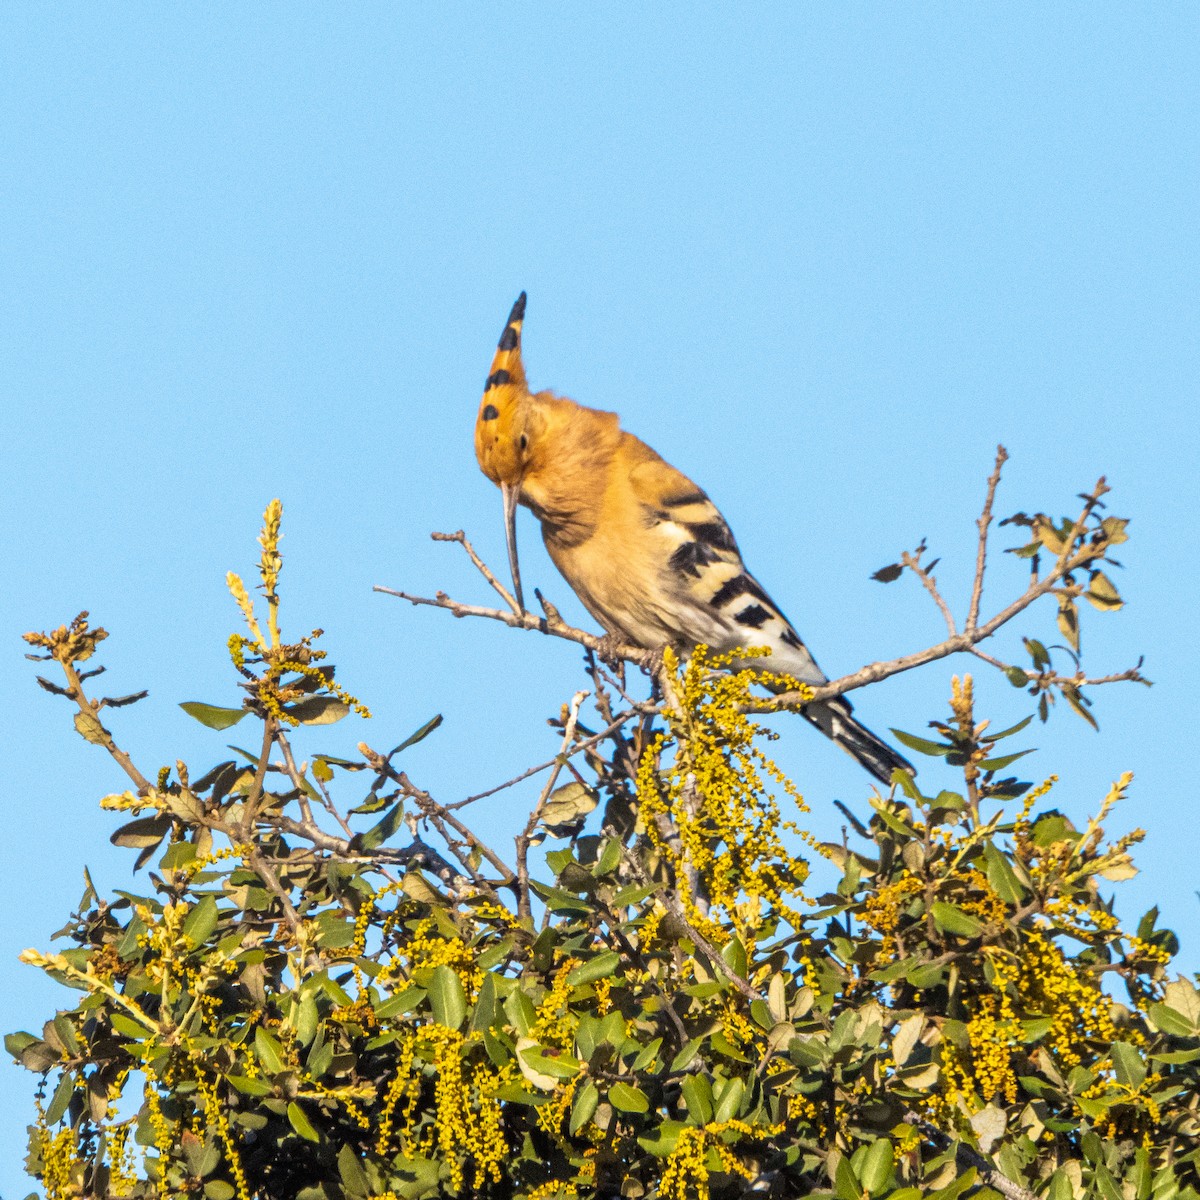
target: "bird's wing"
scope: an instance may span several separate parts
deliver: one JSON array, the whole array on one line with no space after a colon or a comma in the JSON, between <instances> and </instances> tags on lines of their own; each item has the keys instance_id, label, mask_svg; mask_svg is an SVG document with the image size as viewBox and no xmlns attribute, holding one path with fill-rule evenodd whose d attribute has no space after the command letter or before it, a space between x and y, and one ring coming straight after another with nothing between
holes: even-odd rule
<instances>
[{"instance_id":1,"label":"bird's wing","mask_svg":"<svg viewBox=\"0 0 1200 1200\"><path fill-rule=\"evenodd\" d=\"M676 469L655 455L634 467L630 474L631 487L642 509L643 525L658 538L662 550L659 584L668 594L680 641L694 645L704 643L719 652L766 645L773 652L767 666L814 685L827 680L787 618L745 566L729 525L705 492Z\"/></svg>"}]
</instances>

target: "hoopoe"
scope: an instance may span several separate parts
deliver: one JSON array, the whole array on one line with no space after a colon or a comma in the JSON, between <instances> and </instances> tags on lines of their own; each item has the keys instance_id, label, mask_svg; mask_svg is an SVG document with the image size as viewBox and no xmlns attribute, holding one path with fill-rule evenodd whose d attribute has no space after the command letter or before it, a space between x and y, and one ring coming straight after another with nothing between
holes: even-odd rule
<instances>
[{"instance_id":1,"label":"hoopoe","mask_svg":"<svg viewBox=\"0 0 1200 1200\"><path fill-rule=\"evenodd\" d=\"M521 332L527 299L523 292L514 304L491 365L475 427L475 450L482 472L502 489L509 557L518 601L523 608L515 535L516 506L523 503L538 517L549 556L580 599L608 634L650 651L669 645L685 655L702 643L719 653L765 645L772 651L766 666L815 687L828 681L784 614L746 568L727 523L705 492L636 437L620 428L617 414L587 408L549 391L529 392L521 354ZM889 784L894 769L914 770L908 762L853 717L849 701L839 697L802 707L801 713L880 781Z\"/></svg>"}]
</instances>

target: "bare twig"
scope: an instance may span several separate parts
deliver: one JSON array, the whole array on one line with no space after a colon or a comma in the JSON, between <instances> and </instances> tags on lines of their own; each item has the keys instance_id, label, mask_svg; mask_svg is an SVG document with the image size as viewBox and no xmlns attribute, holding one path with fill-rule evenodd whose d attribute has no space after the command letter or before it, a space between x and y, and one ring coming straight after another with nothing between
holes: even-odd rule
<instances>
[{"instance_id":1,"label":"bare twig","mask_svg":"<svg viewBox=\"0 0 1200 1200\"><path fill-rule=\"evenodd\" d=\"M516 879L518 910L519 917L530 918L532 908L529 884L528 853L534 833L566 760L565 756L574 735L579 716L579 710L588 693L581 691L575 693L570 702L560 753L522 832L515 840L516 856Z\"/></svg>"},{"instance_id":2,"label":"bare twig","mask_svg":"<svg viewBox=\"0 0 1200 1200\"><path fill-rule=\"evenodd\" d=\"M970 653L1005 673L1017 669L1026 675L1030 684L1036 684L1042 692L1064 685L1077 688L1123 682L1151 683L1141 673L1142 660L1140 658L1137 666L1123 671L1100 676L1087 676L1080 670L1071 675L1064 675L1047 669L1040 672L1033 672L1024 667L1018 667L972 647Z\"/></svg>"},{"instance_id":3,"label":"bare twig","mask_svg":"<svg viewBox=\"0 0 1200 1200\"><path fill-rule=\"evenodd\" d=\"M93 731L92 736L111 756L135 785L143 794L151 790L151 784L137 769L129 755L117 745L110 733L99 720L98 713L100 706L90 701L84 693L81 678L70 659L55 657L63 670L69 685L70 696L76 703L81 713L95 724L88 727Z\"/></svg>"},{"instance_id":4,"label":"bare twig","mask_svg":"<svg viewBox=\"0 0 1200 1200\"><path fill-rule=\"evenodd\" d=\"M562 751L551 759L530 768L502 783L482 792L444 806L447 811L455 811L509 788L533 776L562 763L566 759L603 741L629 721L647 710L647 705L637 705L625 711L615 718L602 730L578 742L568 750Z\"/></svg>"},{"instance_id":5,"label":"bare twig","mask_svg":"<svg viewBox=\"0 0 1200 1200\"><path fill-rule=\"evenodd\" d=\"M292 902L288 889L284 887L271 864L258 847L258 842L253 842L247 861L279 902L284 920L297 944L304 945L304 933L301 918ZM315 969L319 969L325 965L324 957L314 948L309 948L306 962Z\"/></svg>"},{"instance_id":6,"label":"bare twig","mask_svg":"<svg viewBox=\"0 0 1200 1200\"><path fill-rule=\"evenodd\" d=\"M614 655L645 666L652 665L655 655L642 648L615 642L565 624L561 624L528 612L520 613L461 603L439 591L434 598L422 597L376 584L373 591L394 596L416 605L439 607L447 610L457 617L480 617L499 621L515 628L538 632L572 641L599 654Z\"/></svg>"},{"instance_id":7,"label":"bare twig","mask_svg":"<svg viewBox=\"0 0 1200 1200\"><path fill-rule=\"evenodd\" d=\"M997 449L994 468L987 484L987 491L984 506L977 523L979 535L975 573L969 609L965 624L965 632L972 633L977 626L982 596L986 564L988 531L992 520L993 505L1003 466L1008 457L1005 447L1001 444Z\"/></svg>"},{"instance_id":8,"label":"bare twig","mask_svg":"<svg viewBox=\"0 0 1200 1200\"><path fill-rule=\"evenodd\" d=\"M516 615L521 616L522 610L515 598L500 582L479 556L462 530L458 530L453 533L432 532L431 539L440 542L455 542L461 545L473 564L480 572L492 588L497 592Z\"/></svg>"},{"instance_id":9,"label":"bare twig","mask_svg":"<svg viewBox=\"0 0 1200 1200\"><path fill-rule=\"evenodd\" d=\"M932 597L942 614L951 637L957 635L957 628L951 611L947 603L937 586L936 579L919 562L920 549L916 555L905 551L901 556L901 562L915 574Z\"/></svg>"},{"instance_id":10,"label":"bare twig","mask_svg":"<svg viewBox=\"0 0 1200 1200\"><path fill-rule=\"evenodd\" d=\"M414 785L404 772L397 772L387 759L363 743L359 743L359 750L375 770L396 782L406 796L414 801L425 817L438 821L454 830L465 842L474 849L500 873L502 884L510 886L516 881L513 870L471 830L439 804L426 792ZM439 829L453 852L452 840Z\"/></svg>"},{"instance_id":11,"label":"bare twig","mask_svg":"<svg viewBox=\"0 0 1200 1200\"><path fill-rule=\"evenodd\" d=\"M263 795L265 776L268 768L271 748L278 729L278 723L272 715L266 715L263 724L263 740L254 778L251 786L243 802L240 840L253 841L253 831L257 815L257 811Z\"/></svg>"}]
</instances>

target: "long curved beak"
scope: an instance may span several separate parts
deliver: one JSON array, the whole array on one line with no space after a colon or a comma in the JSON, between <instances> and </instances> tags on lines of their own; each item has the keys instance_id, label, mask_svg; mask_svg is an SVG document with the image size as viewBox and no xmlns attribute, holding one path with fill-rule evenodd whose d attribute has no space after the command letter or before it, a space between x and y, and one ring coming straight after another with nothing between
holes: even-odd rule
<instances>
[{"instance_id":1,"label":"long curved beak","mask_svg":"<svg viewBox=\"0 0 1200 1200\"><path fill-rule=\"evenodd\" d=\"M520 489L520 484L502 484L501 488L503 500L505 530L509 560L516 601L521 613L525 612L517 549L516 530L516 515Z\"/></svg>"}]
</instances>

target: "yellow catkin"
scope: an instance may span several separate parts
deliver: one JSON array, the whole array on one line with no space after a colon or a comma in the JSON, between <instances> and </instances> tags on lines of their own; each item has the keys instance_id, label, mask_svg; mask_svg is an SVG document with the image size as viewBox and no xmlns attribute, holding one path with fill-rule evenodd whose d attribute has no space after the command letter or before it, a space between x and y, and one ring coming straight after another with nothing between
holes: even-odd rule
<instances>
[{"instance_id":1,"label":"yellow catkin","mask_svg":"<svg viewBox=\"0 0 1200 1200\"><path fill-rule=\"evenodd\" d=\"M409 1156L436 1148L449 1170L452 1190L462 1191L469 1177L474 1188L501 1181L508 1151L502 1125L502 1110L495 1094L497 1082L494 1072L470 1062L463 1034L432 1021L401 1039L399 1065L385 1096L375 1151L380 1154L388 1153L397 1109L402 1105L401 1151ZM421 1142L411 1132L412 1118L420 1093L420 1072L415 1065L418 1055L435 1069L434 1123Z\"/></svg>"},{"instance_id":2,"label":"yellow catkin","mask_svg":"<svg viewBox=\"0 0 1200 1200\"><path fill-rule=\"evenodd\" d=\"M748 1179L753 1178L753 1171L739 1160L722 1138L726 1132L735 1132L752 1139L780 1136L784 1126L756 1127L736 1119L702 1126L687 1126L681 1130L674 1151L668 1156L659 1187L659 1200L709 1200L709 1153L715 1154L724 1172Z\"/></svg>"},{"instance_id":3,"label":"yellow catkin","mask_svg":"<svg viewBox=\"0 0 1200 1200\"><path fill-rule=\"evenodd\" d=\"M641 757L636 777L642 819L659 855L672 864L688 921L719 947L729 941L730 931L717 915L721 910L745 945L753 941L767 915L781 916L799 928L803 919L797 907L809 864L786 849L779 832L788 829L812 846L813 838L782 817L772 784L788 796L800 811L806 811L803 798L774 762L759 749L755 741L770 734L741 711L754 697L754 685L775 679L761 669L726 670L748 654L710 656L701 646L682 668L668 650L666 660L673 677L676 699L666 711L671 736L660 734ZM693 891L692 878L703 880L706 911ZM660 762L672 744L675 754L661 775Z\"/></svg>"}]
</instances>

